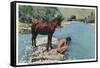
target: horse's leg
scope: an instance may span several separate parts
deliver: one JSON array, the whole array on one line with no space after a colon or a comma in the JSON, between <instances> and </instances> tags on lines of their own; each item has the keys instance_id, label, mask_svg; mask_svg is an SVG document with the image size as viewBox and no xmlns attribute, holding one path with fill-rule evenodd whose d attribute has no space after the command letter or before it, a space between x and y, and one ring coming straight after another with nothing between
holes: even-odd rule
<instances>
[{"instance_id":1,"label":"horse's leg","mask_svg":"<svg viewBox=\"0 0 100 68\"><path fill-rule=\"evenodd\" d=\"M48 35L48 40L47 51L49 51L49 46L52 50L53 49L52 44L52 35L50 35L52 34Z\"/></svg>"},{"instance_id":2,"label":"horse's leg","mask_svg":"<svg viewBox=\"0 0 100 68\"><path fill-rule=\"evenodd\" d=\"M48 37L48 43L46 47L47 51L49 51L49 35Z\"/></svg>"},{"instance_id":3,"label":"horse's leg","mask_svg":"<svg viewBox=\"0 0 100 68\"><path fill-rule=\"evenodd\" d=\"M33 45L33 39L34 39L32 34L32 47Z\"/></svg>"},{"instance_id":4,"label":"horse's leg","mask_svg":"<svg viewBox=\"0 0 100 68\"><path fill-rule=\"evenodd\" d=\"M49 45L51 49L53 49L52 44L52 35L51 33L49 40L50 45Z\"/></svg>"},{"instance_id":5,"label":"horse's leg","mask_svg":"<svg viewBox=\"0 0 100 68\"><path fill-rule=\"evenodd\" d=\"M35 47L36 47L36 40L37 39L33 38L33 42Z\"/></svg>"},{"instance_id":6,"label":"horse's leg","mask_svg":"<svg viewBox=\"0 0 100 68\"><path fill-rule=\"evenodd\" d=\"M33 34L35 35L32 35L32 47L34 45L36 48L36 40L37 34ZM34 43L34 44L33 45L33 43Z\"/></svg>"},{"instance_id":7,"label":"horse's leg","mask_svg":"<svg viewBox=\"0 0 100 68\"><path fill-rule=\"evenodd\" d=\"M49 51L50 41L50 35L48 35L48 42L46 47L47 51Z\"/></svg>"}]
</instances>

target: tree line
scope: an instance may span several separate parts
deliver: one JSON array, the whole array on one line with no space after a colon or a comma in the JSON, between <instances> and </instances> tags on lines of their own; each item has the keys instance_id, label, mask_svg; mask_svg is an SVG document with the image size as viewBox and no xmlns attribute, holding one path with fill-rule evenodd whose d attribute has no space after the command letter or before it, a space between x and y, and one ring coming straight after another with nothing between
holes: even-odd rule
<instances>
[{"instance_id":1,"label":"tree line","mask_svg":"<svg viewBox=\"0 0 100 68\"><path fill-rule=\"evenodd\" d=\"M47 21L48 21L54 18L56 14L57 15L59 15L57 14L62 15L58 8L56 7L50 7L36 6L31 6L23 5L19 5L19 22L26 23L32 23L32 19L43 19Z\"/></svg>"}]
</instances>

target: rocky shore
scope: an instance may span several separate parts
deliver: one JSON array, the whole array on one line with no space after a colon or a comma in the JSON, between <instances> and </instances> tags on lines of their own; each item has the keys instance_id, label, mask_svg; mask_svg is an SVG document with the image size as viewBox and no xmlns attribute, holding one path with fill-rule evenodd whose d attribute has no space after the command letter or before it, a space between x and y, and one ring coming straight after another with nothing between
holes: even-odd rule
<instances>
[{"instance_id":1,"label":"rocky shore","mask_svg":"<svg viewBox=\"0 0 100 68\"><path fill-rule=\"evenodd\" d=\"M47 41L47 37L43 37L43 38L37 40L37 48L35 47L30 47L28 46L25 51L25 56L24 56L22 61L20 62L27 63L33 63L40 62L40 63L44 62L55 61L59 61L63 60L64 56L64 54L57 53L56 49L57 47L57 42L58 42L57 38L53 37L52 41L53 39L52 44L54 48L55 49L50 49L47 53L46 49Z\"/></svg>"}]
</instances>

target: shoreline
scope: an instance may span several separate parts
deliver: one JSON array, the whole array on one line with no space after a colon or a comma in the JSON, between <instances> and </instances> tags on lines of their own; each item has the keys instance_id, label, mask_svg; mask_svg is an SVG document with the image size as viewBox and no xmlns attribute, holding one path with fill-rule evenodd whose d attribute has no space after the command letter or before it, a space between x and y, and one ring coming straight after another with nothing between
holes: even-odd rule
<instances>
[{"instance_id":1,"label":"shoreline","mask_svg":"<svg viewBox=\"0 0 100 68\"><path fill-rule=\"evenodd\" d=\"M19 28L19 33L23 34L27 34L31 33L31 24L20 23L19 26L18 30ZM76 21L65 21L67 22L63 21L61 25L62 26L69 25L73 23L82 23L84 22ZM86 23L92 26L95 26L95 23ZM24 27L27 25L29 27Z\"/></svg>"}]
</instances>

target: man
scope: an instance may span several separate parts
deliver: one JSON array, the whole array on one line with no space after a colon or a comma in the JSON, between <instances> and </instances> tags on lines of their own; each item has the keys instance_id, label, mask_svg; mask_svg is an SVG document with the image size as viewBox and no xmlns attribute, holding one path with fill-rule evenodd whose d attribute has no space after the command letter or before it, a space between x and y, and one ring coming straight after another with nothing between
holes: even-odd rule
<instances>
[{"instance_id":1,"label":"man","mask_svg":"<svg viewBox=\"0 0 100 68\"><path fill-rule=\"evenodd\" d=\"M66 37L68 38L59 39L58 42L58 48L57 46L56 50L58 53L62 53L66 50L64 49L67 49L70 43L71 39L71 37Z\"/></svg>"}]
</instances>

